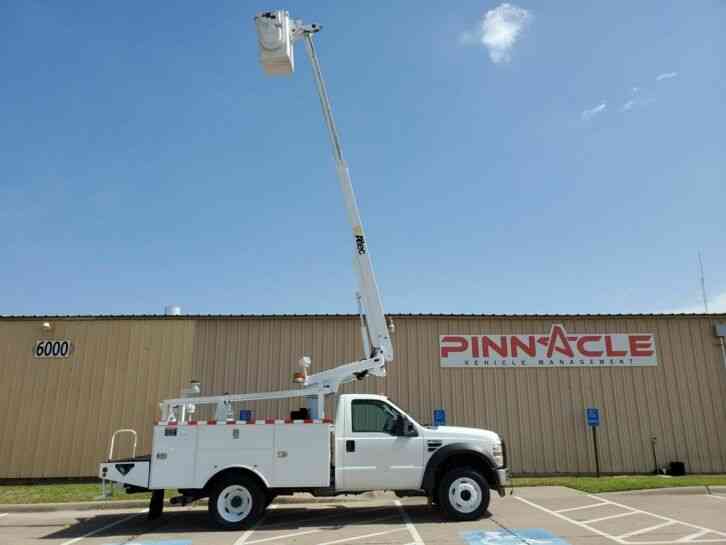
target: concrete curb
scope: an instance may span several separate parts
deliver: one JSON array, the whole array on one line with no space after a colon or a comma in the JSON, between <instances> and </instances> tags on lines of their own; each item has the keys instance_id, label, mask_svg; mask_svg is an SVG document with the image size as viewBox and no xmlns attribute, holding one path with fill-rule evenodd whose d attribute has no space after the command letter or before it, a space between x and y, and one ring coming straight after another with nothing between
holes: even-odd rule
<instances>
[{"instance_id":1,"label":"concrete curb","mask_svg":"<svg viewBox=\"0 0 726 545\"><path fill-rule=\"evenodd\" d=\"M705 485L697 485L699 486L676 487L667 487L628 491L616 492L609 492L597 494L602 496L615 495L704 495L717 494L719 495L726 494L726 486L720 485L715 485L711 486Z\"/></svg>"},{"instance_id":2,"label":"concrete curb","mask_svg":"<svg viewBox=\"0 0 726 545\"><path fill-rule=\"evenodd\" d=\"M115 500L113 501L94 501L59 503L11 504L0 504L0 512L7 513L48 512L59 511L92 510L133 509L147 508L150 500ZM392 500L397 498L393 493L373 492L358 495L345 495L330 497L314 497L308 494L298 494L291 496L282 496L275 499L273 503L278 504L320 504L343 503L382 500ZM194 503L193 505L205 506L208 500L204 499ZM171 505L167 499L165 503L165 508L176 507Z\"/></svg>"}]
</instances>

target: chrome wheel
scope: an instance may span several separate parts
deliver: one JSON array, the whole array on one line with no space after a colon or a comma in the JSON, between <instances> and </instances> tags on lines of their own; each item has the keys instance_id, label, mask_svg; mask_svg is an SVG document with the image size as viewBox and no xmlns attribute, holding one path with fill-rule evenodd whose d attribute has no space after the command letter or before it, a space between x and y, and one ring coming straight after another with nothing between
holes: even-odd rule
<instances>
[{"instance_id":1,"label":"chrome wheel","mask_svg":"<svg viewBox=\"0 0 726 545\"><path fill-rule=\"evenodd\" d=\"M217 511L220 517L227 522L234 523L240 522L247 518L251 512L253 507L253 502L252 495L246 487L238 484L234 484L228 486L222 490L217 499Z\"/></svg>"},{"instance_id":2,"label":"chrome wheel","mask_svg":"<svg viewBox=\"0 0 726 545\"><path fill-rule=\"evenodd\" d=\"M472 513L478 509L482 502L482 491L480 485L473 479L466 477L461 477L454 480L450 485L448 491L448 497L450 505L457 511L464 514Z\"/></svg>"}]
</instances>

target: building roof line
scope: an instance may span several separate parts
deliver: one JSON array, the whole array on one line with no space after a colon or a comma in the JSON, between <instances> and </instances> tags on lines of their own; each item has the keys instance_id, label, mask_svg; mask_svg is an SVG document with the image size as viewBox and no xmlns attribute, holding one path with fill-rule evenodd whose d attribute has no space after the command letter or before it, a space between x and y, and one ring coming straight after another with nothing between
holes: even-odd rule
<instances>
[{"instance_id":1,"label":"building roof line","mask_svg":"<svg viewBox=\"0 0 726 545\"><path fill-rule=\"evenodd\" d=\"M154 314L89 314L67 315L50 314L38 315L0 315L0 321L18 321L47 319L88 320L199 320L230 319L304 319L349 318L358 318L358 314L330 313L328 314L188 314L176 315ZM518 314L434 313L388 313L393 318L445 318L456 319L460 318L505 319L567 319L590 318L653 318L674 317L726 319L726 313L585 313L575 314L571 313L527 314Z\"/></svg>"}]
</instances>

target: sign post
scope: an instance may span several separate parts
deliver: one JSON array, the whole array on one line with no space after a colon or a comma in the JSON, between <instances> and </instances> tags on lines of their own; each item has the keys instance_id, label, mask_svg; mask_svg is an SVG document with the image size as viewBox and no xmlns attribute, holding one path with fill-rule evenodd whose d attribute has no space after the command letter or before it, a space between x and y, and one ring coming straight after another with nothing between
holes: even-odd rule
<instances>
[{"instance_id":1,"label":"sign post","mask_svg":"<svg viewBox=\"0 0 726 545\"><path fill-rule=\"evenodd\" d=\"M600 478L600 472L599 455L597 439L597 428L600 423L600 416L598 408L590 407L586 409L586 417L588 426L591 427L592 431L596 469L596 476Z\"/></svg>"}]
</instances>

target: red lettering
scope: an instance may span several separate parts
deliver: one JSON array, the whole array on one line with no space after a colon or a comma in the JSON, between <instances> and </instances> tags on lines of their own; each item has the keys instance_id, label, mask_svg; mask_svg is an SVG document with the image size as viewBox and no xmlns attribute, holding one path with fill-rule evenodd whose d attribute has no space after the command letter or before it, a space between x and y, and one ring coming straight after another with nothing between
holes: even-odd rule
<instances>
[{"instance_id":1,"label":"red lettering","mask_svg":"<svg viewBox=\"0 0 726 545\"><path fill-rule=\"evenodd\" d=\"M654 355L653 344L653 339L651 335L629 335L629 341L630 355L634 357L646 357Z\"/></svg>"},{"instance_id":2,"label":"red lettering","mask_svg":"<svg viewBox=\"0 0 726 545\"><path fill-rule=\"evenodd\" d=\"M526 343L518 336L512 336L510 341L511 345L511 351L512 357L516 357L520 354L518 352L520 348L525 354L531 357L536 357L536 345L535 347L536 340L534 336L530 336L526 338L528 343Z\"/></svg>"},{"instance_id":3,"label":"red lettering","mask_svg":"<svg viewBox=\"0 0 726 545\"><path fill-rule=\"evenodd\" d=\"M585 335L580 337L577 342L577 350L583 355L587 357L600 357L604 354L602 350L589 350L584 346L588 343L593 343L602 341L602 336L598 335Z\"/></svg>"},{"instance_id":4,"label":"red lettering","mask_svg":"<svg viewBox=\"0 0 726 545\"><path fill-rule=\"evenodd\" d=\"M627 355L627 350L615 350L613 344L613 337L610 335L605 335L605 343L606 353L608 357L623 357Z\"/></svg>"},{"instance_id":5,"label":"red lettering","mask_svg":"<svg viewBox=\"0 0 726 545\"><path fill-rule=\"evenodd\" d=\"M574 355L565 331L561 325L553 325L550 334L547 351L547 358L552 358L554 352L558 352L572 358Z\"/></svg>"},{"instance_id":6,"label":"red lettering","mask_svg":"<svg viewBox=\"0 0 726 545\"><path fill-rule=\"evenodd\" d=\"M441 357L444 358L448 357L449 354L453 352L457 353L467 351L469 344L466 338L461 336L446 336L442 338L442 342L447 343L457 343L457 346L441 346Z\"/></svg>"},{"instance_id":7,"label":"red lettering","mask_svg":"<svg viewBox=\"0 0 726 545\"><path fill-rule=\"evenodd\" d=\"M482 336L482 342L483 356L486 358L490 357L490 348L495 352L502 357L508 357L508 348L506 340L506 336L500 336L500 343L498 346L489 336Z\"/></svg>"},{"instance_id":8,"label":"red lettering","mask_svg":"<svg viewBox=\"0 0 726 545\"><path fill-rule=\"evenodd\" d=\"M479 338L475 336L471 336L471 345L472 355L474 358L478 358L480 354L479 349Z\"/></svg>"}]
</instances>

